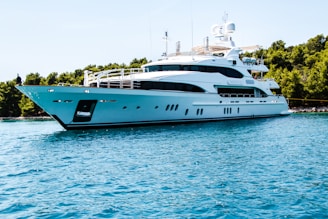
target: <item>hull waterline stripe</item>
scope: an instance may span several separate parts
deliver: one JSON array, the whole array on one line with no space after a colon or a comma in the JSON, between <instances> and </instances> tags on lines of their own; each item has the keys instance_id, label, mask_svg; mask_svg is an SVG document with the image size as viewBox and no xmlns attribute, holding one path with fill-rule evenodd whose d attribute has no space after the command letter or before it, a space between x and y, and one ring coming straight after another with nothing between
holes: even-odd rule
<instances>
[{"instance_id":1,"label":"hull waterline stripe","mask_svg":"<svg viewBox=\"0 0 328 219\"><path fill-rule=\"evenodd\" d=\"M96 128L117 127L138 126L150 125L154 125L179 123L183 123L204 122L212 122L216 121L235 120L244 119L259 118L263 118L274 117L283 116L285 115L277 114L272 114L270 115L251 116L235 117L230 117L206 119L193 119L171 120L167 120L149 121L131 122L109 123L95 123L85 124L87 123L81 124L64 124L57 116L53 115L53 116L64 128L68 130L77 129L89 129Z\"/></svg>"}]
</instances>

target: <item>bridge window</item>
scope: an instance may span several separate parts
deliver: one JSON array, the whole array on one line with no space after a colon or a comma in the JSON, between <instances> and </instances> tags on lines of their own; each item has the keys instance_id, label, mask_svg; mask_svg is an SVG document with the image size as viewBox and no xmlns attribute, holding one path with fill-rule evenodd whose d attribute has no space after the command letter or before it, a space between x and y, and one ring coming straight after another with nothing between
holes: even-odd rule
<instances>
[{"instance_id":1,"label":"bridge window","mask_svg":"<svg viewBox=\"0 0 328 219\"><path fill-rule=\"evenodd\" d=\"M264 91L257 88L235 88L219 87L218 89L217 87L218 94L222 97L267 97L267 95Z\"/></svg>"},{"instance_id":2,"label":"bridge window","mask_svg":"<svg viewBox=\"0 0 328 219\"><path fill-rule=\"evenodd\" d=\"M150 66L146 67L146 71L148 72L159 71L196 71L208 73L219 73L226 76L226 77L237 78L242 78L243 74L236 70L232 68L226 67L211 66L197 65L153 65L155 66Z\"/></svg>"},{"instance_id":3,"label":"bridge window","mask_svg":"<svg viewBox=\"0 0 328 219\"><path fill-rule=\"evenodd\" d=\"M205 92L204 89L194 85L182 83L165 82L147 81L140 81L140 85L139 89L150 90L169 90L180 91L199 92Z\"/></svg>"}]
</instances>

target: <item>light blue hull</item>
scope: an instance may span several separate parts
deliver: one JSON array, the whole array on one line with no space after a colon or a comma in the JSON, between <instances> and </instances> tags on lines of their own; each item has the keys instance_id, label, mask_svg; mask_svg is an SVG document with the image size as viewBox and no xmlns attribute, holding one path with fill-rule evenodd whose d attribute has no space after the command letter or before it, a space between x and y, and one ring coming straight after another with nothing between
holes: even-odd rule
<instances>
[{"instance_id":1,"label":"light blue hull","mask_svg":"<svg viewBox=\"0 0 328 219\"><path fill-rule=\"evenodd\" d=\"M17 88L50 115L56 119L65 129L71 129L137 125L176 122L184 122L207 121L248 118L277 116L291 114L288 110L288 105L284 97L280 96L270 96L262 98L236 98L231 98L221 97L217 94L169 91L151 90L122 89L79 87L51 86L18 86Z\"/></svg>"}]
</instances>

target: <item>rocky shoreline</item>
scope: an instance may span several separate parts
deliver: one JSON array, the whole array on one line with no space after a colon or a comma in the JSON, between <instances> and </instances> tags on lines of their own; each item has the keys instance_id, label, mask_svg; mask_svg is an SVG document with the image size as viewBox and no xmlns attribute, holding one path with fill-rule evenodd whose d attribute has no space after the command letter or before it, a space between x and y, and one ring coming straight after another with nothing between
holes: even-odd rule
<instances>
[{"instance_id":1,"label":"rocky shoreline","mask_svg":"<svg viewBox=\"0 0 328 219\"><path fill-rule=\"evenodd\" d=\"M306 107L303 106L299 107L292 107L291 110L295 113L301 113L316 112L328 112L328 106L314 107Z\"/></svg>"},{"instance_id":2,"label":"rocky shoreline","mask_svg":"<svg viewBox=\"0 0 328 219\"><path fill-rule=\"evenodd\" d=\"M37 116L33 117L0 117L0 121L16 121L25 120L42 121L46 121L55 120L52 117L48 116Z\"/></svg>"}]
</instances>

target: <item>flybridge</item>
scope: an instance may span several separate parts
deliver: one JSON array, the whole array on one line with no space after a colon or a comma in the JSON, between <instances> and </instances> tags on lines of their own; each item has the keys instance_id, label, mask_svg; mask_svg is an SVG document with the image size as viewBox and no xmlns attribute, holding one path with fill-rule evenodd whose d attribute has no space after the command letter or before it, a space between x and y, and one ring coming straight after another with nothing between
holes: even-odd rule
<instances>
[{"instance_id":1,"label":"flybridge","mask_svg":"<svg viewBox=\"0 0 328 219\"><path fill-rule=\"evenodd\" d=\"M227 13L223 18L225 24L221 25L216 24L211 27L211 32L215 39L216 39L214 45L209 45L209 37L206 37L204 41L204 45L197 46L193 47L191 52L180 52L180 40L176 44L176 52L169 55L167 55L167 42L168 35L166 31L164 39L165 37L166 48L165 57L161 61L168 60L180 62L184 60L178 58L181 57L186 56L192 57L193 62L197 60L193 57L198 57L197 61L203 55L205 60L212 56L218 57L222 57L233 65L236 65L240 59L240 53L243 51L253 51L258 49L262 47L257 45L253 46L241 47L236 47L235 43L232 39L232 34L235 32L236 28L235 24L231 22L227 22ZM264 64L263 59L258 59L251 57L245 57L240 61L243 65L250 73L255 72L262 72L260 73L268 72L268 68ZM161 71L161 66L157 68ZM204 72L207 70L200 70ZM210 69L208 72L212 72ZM221 65L225 63L220 63ZM212 64L209 65L212 66Z\"/></svg>"}]
</instances>

